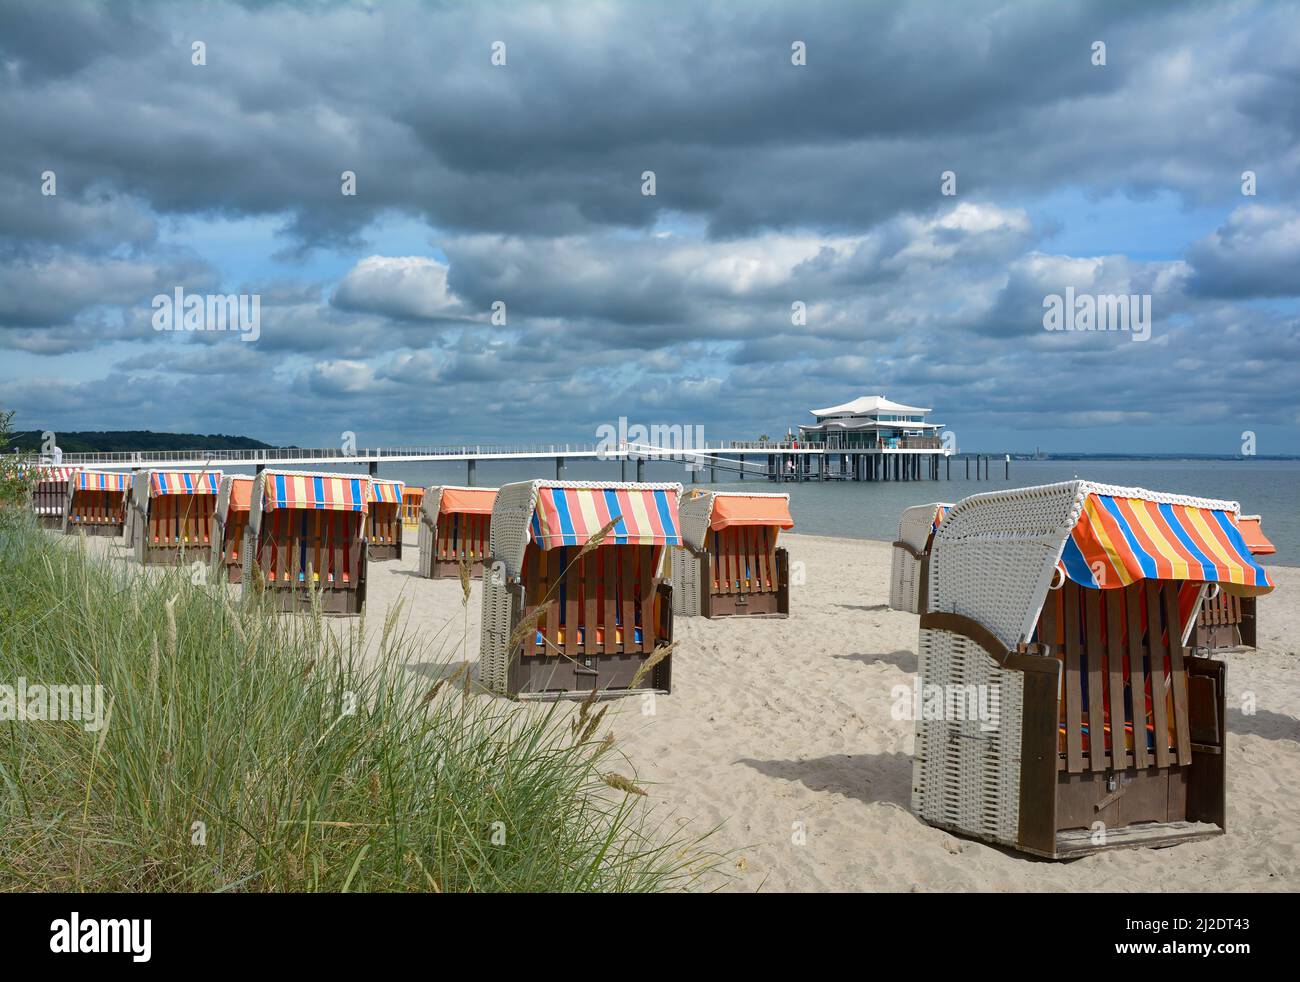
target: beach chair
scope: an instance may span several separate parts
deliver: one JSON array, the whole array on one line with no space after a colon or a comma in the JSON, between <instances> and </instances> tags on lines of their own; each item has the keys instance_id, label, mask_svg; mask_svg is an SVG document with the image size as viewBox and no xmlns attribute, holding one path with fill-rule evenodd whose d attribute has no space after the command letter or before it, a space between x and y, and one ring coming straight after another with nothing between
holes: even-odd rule
<instances>
[{"instance_id":1,"label":"beach chair","mask_svg":"<svg viewBox=\"0 0 1300 982\"><path fill-rule=\"evenodd\" d=\"M403 525L401 513L404 487L403 482L384 480L372 477L370 481L371 497L367 517L368 558L373 561L400 560L402 555Z\"/></svg>"},{"instance_id":2,"label":"beach chair","mask_svg":"<svg viewBox=\"0 0 1300 982\"><path fill-rule=\"evenodd\" d=\"M793 527L788 494L738 493L697 490L686 494L681 501L680 516L683 546L671 552L671 566L674 613L683 616L725 617L738 615L784 617L789 615L789 564L787 550L777 547L779 531Z\"/></svg>"},{"instance_id":3,"label":"beach chair","mask_svg":"<svg viewBox=\"0 0 1300 982\"><path fill-rule=\"evenodd\" d=\"M930 545L934 534L947 511L953 507L951 503L934 502L905 509L900 520L897 540L893 542L891 565L890 596L889 606L894 610L916 614L921 613L925 606L924 593L926 586Z\"/></svg>"},{"instance_id":4,"label":"beach chair","mask_svg":"<svg viewBox=\"0 0 1300 982\"><path fill-rule=\"evenodd\" d=\"M1241 596L1212 589L1201 607L1191 645L1196 649L1213 652L1257 647L1257 598L1253 596ZM1252 555L1257 556L1276 554L1276 547L1262 532L1260 515L1238 517L1238 526Z\"/></svg>"},{"instance_id":5,"label":"beach chair","mask_svg":"<svg viewBox=\"0 0 1300 982\"><path fill-rule=\"evenodd\" d=\"M271 470L257 474L250 496L250 509L243 550L245 592L256 576L275 609L292 612L310 609L313 593L318 593L322 612L329 614L352 615L361 613L365 604L367 575L366 516L371 495L368 476Z\"/></svg>"},{"instance_id":6,"label":"beach chair","mask_svg":"<svg viewBox=\"0 0 1300 982\"><path fill-rule=\"evenodd\" d=\"M425 488L408 486L403 489L402 496L402 517L403 525L408 528L417 528L419 524L422 501L425 493Z\"/></svg>"},{"instance_id":7,"label":"beach chair","mask_svg":"<svg viewBox=\"0 0 1300 982\"><path fill-rule=\"evenodd\" d=\"M62 529L68 496L68 485L77 468L46 465L19 468L32 483L32 507L38 526L49 529Z\"/></svg>"},{"instance_id":8,"label":"beach chair","mask_svg":"<svg viewBox=\"0 0 1300 982\"><path fill-rule=\"evenodd\" d=\"M484 560L488 552L492 512L498 489L449 486L433 486L423 496L419 517L418 543L419 549L418 573L422 576L432 578L458 578L461 562L466 563L472 578L481 578Z\"/></svg>"},{"instance_id":9,"label":"beach chair","mask_svg":"<svg viewBox=\"0 0 1300 982\"><path fill-rule=\"evenodd\" d=\"M135 510L133 535L135 557L144 565L178 565L196 562L210 564L213 527L213 514L223 475L221 471L179 470L154 470L139 471L132 484L131 507Z\"/></svg>"},{"instance_id":10,"label":"beach chair","mask_svg":"<svg viewBox=\"0 0 1300 982\"><path fill-rule=\"evenodd\" d=\"M1077 481L977 495L959 502L946 515L931 544L927 609L921 614L912 808L924 821L945 829L1049 858L1069 858L1107 849L1165 845L1221 834L1225 827L1225 664L1192 655L1186 644L1209 584L1236 595L1259 595L1272 589L1265 572L1253 559L1237 525L1237 504Z\"/></svg>"},{"instance_id":11,"label":"beach chair","mask_svg":"<svg viewBox=\"0 0 1300 982\"><path fill-rule=\"evenodd\" d=\"M68 481L62 526L64 533L115 537L123 533L127 506L126 493L131 475L119 473L77 470Z\"/></svg>"},{"instance_id":12,"label":"beach chair","mask_svg":"<svg viewBox=\"0 0 1300 982\"><path fill-rule=\"evenodd\" d=\"M243 578L243 545L249 518L251 498L254 478L250 476L228 475L222 479L213 514L213 542L211 564L215 582L241 583Z\"/></svg>"},{"instance_id":13,"label":"beach chair","mask_svg":"<svg viewBox=\"0 0 1300 982\"><path fill-rule=\"evenodd\" d=\"M490 548L483 579L480 682L491 691L511 695L568 694L618 690L670 691L672 657L662 651L672 640L672 592L662 573L667 548L680 544L678 517L681 484L606 483L534 481L505 485L499 490L491 517ZM590 547L590 539L615 518L618 522L599 545ZM651 659L657 660L650 669L637 673Z\"/></svg>"}]
</instances>

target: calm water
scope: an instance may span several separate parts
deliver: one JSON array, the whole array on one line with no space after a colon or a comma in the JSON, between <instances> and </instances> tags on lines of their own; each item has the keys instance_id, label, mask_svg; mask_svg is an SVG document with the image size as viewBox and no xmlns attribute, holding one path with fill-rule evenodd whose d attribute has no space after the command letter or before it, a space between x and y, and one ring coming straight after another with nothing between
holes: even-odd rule
<instances>
[{"instance_id":1,"label":"calm water","mask_svg":"<svg viewBox=\"0 0 1300 982\"><path fill-rule=\"evenodd\" d=\"M1278 547L1278 555L1264 560L1286 565L1300 565L1300 520L1296 507L1300 478L1300 461L1011 461L1011 481L1004 480L1001 460L992 461L989 481L964 480L965 464L954 460L951 480L886 483L844 482L774 484L759 479L706 485L707 470L699 474L701 487L713 486L730 490L789 491L796 532L893 541L900 512L907 506L937 500L956 501L972 493L1078 479L1240 501L1244 514L1262 514L1264 531ZM379 475L417 485L466 483L466 464L383 464ZM513 481L554 477L553 461L526 462L484 462L477 465L476 484L494 486ZM572 480L618 480L619 463L591 461L566 465L563 477ZM678 481L688 486L692 476L680 463L646 463L645 478L651 481ZM635 466L628 464L629 480L635 476Z\"/></svg>"}]
</instances>

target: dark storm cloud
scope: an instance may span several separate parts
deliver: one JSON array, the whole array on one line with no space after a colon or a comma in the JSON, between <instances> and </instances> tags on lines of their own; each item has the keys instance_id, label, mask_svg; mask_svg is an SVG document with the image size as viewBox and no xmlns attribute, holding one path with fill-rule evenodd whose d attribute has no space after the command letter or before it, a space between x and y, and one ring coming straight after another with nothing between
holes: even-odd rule
<instances>
[{"instance_id":1,"label":"dark storm cloud","mask_svg":"<svg viewBox=\"0 0 1300 982\"><path fill-rule=\"evenodd\" d=\"M0 174L27 182L36 167L54 166L71 196L96 184L146 200L161 213L290 214L292 234L305 246L351 243L374 216L394 208L445 228L554 235L604 226L644 227L668 211L700 216L717 235L737 235L763 227L862 228L903 209L924 210L933 205L941 170L956 170L961 193L1032 193L1067 180L1101 189L1170 187L1196 199L1212 195L1249 160L1281 193L1298 187L1295 115L1274 113L1267 126L1254 125L1262 107L1292 100L1293 82L1280 51L1215 43L1224 24L1264 36L1295 36L1300 17L1294 9L1167 9L1124 4L844 4L501 6L263 7L135 5L80 9L67 42L42 5L11 6L10 80L0 122L11 137L0 152ZM1090 44L1100 38L1109 44L1105 68L1089 64ZM649 168L659 179L655 198L640 195L640 174ZM341 171L357 172L358 196L339 195ZM790 65L790 44L807 42L808 66ZM191 41L207 44L207 65L190 64ZM490 64L492 42L507 44L506 66ZM1216 125L1204 125L1212 101Z\"/></svg>"}]
</instances>

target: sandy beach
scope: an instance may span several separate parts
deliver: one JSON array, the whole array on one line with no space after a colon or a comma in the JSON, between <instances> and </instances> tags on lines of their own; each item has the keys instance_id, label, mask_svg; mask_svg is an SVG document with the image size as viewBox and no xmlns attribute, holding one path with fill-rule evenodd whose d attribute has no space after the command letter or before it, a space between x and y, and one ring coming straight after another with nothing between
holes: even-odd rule
<instances>
[{"instance_id":1,"label":"sandy beach","mask_svg":"<svg viewBox=\"0 0 1300 982\"><path fill-rule=\"evenodd\" d=\"M1173 890L1280 891L1300 889L1300 715L1300 688L1295 679L1300 568L1270 567L1278 589L1260 603L1260 648L1228 655L1228 830L1225 836L1172 848L1115 851L1068 862L1044 861L958 837L925 825L910 813L912 723L892 713L899 687L910 691L917 663L918 618L887 608L890 546L882 542L789 534L782 537L796 573L803 563L804 581L791 589L791 616L786 620L677 618L672 694L648 701L640 697L611 700L610 727L656 814L701 833L717 825L710 846L731 855L721 889L745 891L1002 891ZM404 560L372 564L367 617L372 643L382 629L383 613L402 598L409 628L449 656L465 633L468 661L478 661L479 583L463 608L459 581L428 581L415 575L415 536L409 529ZM424 675L436 672L432 654L410 666ZM1241 709L1253 697L1253 715Z\"/></svg>"}]
</instances>

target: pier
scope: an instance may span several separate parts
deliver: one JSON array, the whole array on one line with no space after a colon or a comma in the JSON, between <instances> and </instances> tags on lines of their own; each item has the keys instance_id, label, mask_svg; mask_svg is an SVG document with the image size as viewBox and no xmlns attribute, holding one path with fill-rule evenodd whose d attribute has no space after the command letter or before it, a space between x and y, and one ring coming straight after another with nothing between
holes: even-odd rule
<instances>
[{"instance_id":1,"label":"pier","mask_svg":"<svg viewBox=\"0 0 1300 982\"><path fill-rule=\"evenodd\" d=\"M464 462L467 486L476 486L477 463L488 461L553 462L555 480L564 479L565 465L572 461L607 461L618 468L619 479L643 481L646 461L682 462L689 474L686 483L716 483L721 475L723 480L888 482L951 479L954 458L964 470L958 472L968 480L989 480L993 456L958 452L937 446L846 448L794 441L726 441L710 447L684 449L632 443L611 450L598 444L412 446L357 449L352 452L329 448L204 451L198 450L62 454L60 464L90 470L192 469L229 467L276 468L365 466L371 475L377 475L383 463ZM1003 474L1009 479L1009 462Z\"/></svg>"}]
</instances>

